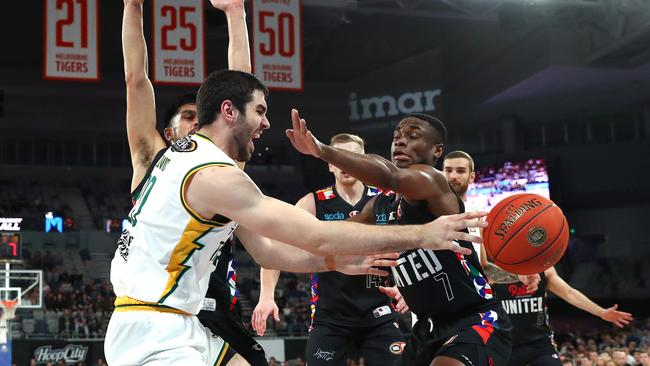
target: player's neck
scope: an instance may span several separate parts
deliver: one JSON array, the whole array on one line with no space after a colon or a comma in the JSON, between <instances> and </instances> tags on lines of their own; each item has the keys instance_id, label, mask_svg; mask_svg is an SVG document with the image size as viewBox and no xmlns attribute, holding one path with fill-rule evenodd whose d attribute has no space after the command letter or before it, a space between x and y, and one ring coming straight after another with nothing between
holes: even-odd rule
<instances>
[{"instance_id":1,"label":"player's neck","mask_svg":"<svg viewBox=\"0 0 650 366\"><path fill-rule=\"evenodd\" d=\"M361 198L364 192L365 187L363 183L357 180L354 184L350 185L344 185L337 182L335 184L336 190L338 194L343 200L352 205L356 204Z\"/></svg>"},{"instance_id":2,"label":"player's neck","mask_svg":"<svg viewBox=\"0 0 650 366\"><path fill-rule=\"evenodd\" d=\"M207 137L218 147L231 158L235 161L236 151L236 146L234 140L230 134L225 131L221 130L222 131L217 130L216 126L216 122L202 128L196 132L199 133Z\"/></svg>"}]
</instances>

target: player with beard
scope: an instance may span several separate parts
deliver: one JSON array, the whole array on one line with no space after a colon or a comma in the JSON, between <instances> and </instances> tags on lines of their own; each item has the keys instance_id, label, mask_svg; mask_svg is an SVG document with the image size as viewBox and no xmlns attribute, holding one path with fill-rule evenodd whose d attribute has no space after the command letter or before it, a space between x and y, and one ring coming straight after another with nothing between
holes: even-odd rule
<instances>
[{"instance_id":1,"label":"player with beard","mask_svg":"<svg viewBox=\"0 0 650 366\"><path fill-rule=\"evenodd\" d=\"M127 97L127 116L126 120L133 170L131 190L133 199L139 195L145 182L143 178L148 170L152 169L164 152L168 144L190 134L197 126L196 93L186 93L169 106L164 118L163 139L156 129L155 97L152 85L147 76L147 52L142 25L142 8L143 0L125 0L122 36ZM229 240L220 252L216 270L212 273L204 308L198 316L204 326L210 329L212 334L208 334L210 342L209 357L215 365L236 364L244 364L242 357L252 366L263 366L268 365L264 351L244 327L239 313L235 312L232 305L236 298L236 291L230 282L234 276L233 247ZM245 19L244 0L212 0L212 5L226 13L229 35L228 62L230 69L251 72L248 36ZM227 343L220 342L223 338Z\"/></svg>"},{"instance_id":2,"label":"player with beard","mask_svg":"<svg viewBox=\"0 0 650 366\"><path fill-rule=\"evenodd\" d=\"M397 267L392 270L394 279L407 304L419 319L405 348L402 361L402 365L435 366L479 365L505 365L510 352L510 323L508 317L493 296L471 242L459 241L462 247L469 249L468 255L446 251L410 250L401 252ZM307 128L305 121L294 111L292 117L292 128L285 132L297 151L317 157L345 171L360 180L384 189L382 194L367 204L358 219L367 223L404 225L429 222L442 215L464 212L464 204L453 191L443 173L433 167L442 154L446 138L446 128L440 120L425 114L411 114L402 119L394 131L391 147L391 161L376 155L362 155L327 146L318 141Z\"/></svg>"},{"instance_id":3,"label":"player with beard","mask_svg":"<svg viewBox=\"0 0 650 366\"><path fill-rule=\"evenodd\" d=\"M457 240L482 240L461 231L470 226L483 226L474 220L486 213L449 215L423 225L383 228L347 222L322 222L302 210L264 195L235 162L249 160L254 150L254 141L270 126L266 113L267 88L254 76L243 72L225 70L210 74L201 86L197 97L198 129L195 134L175 141L144 177L146 181L128 218L111 265L111 282L117 298L106 335L105 352L109 364L180 364L207 365L205 329L195 316L200 311L207 290L210 273L214 270L219 253L226 241L236 235L256 261L268 268L297 272L336 270L349 274L387 274L378 267L394 267L398 254L386 252L416 248L453 251L466 254L472 251L458 245ZM386 253L367 256L361 253ZM354 241L355 247L343 244Z\"/></svg>"},{"instance_id":4,"label":"player with beard","mask_svg":"<svg viewBox=\"0 0 650 366\"><path fill-rule=\"evenodd\" d=\"M467 199L467 192L470 184L474 182L475 177L474 162L470 155L463 151L457 150L446 155L443 160L443 172L452 188L463 202L465 207L465 212L474 212L478 210ZM479 229L471 229L470 233L479 237L481 234ZM480 245L475 243L474 247L477 254L480 252Z\"/></svg>"},{"instance_id":5,"label":"player with beard","mask_svg":"<svg viewBox=\"0 0 650 366\"><path fill-rule=\"evenodd\" d=\"M395 316L388 298L383 292L394 293L396 297L401 298L396 289L382 287L383 279L375 275L359 276L350 276L335 272L325 272L311 274L311 323L305 356L309 366L326 365L345 365L352 347L357 348L368 366L386 365L399 356L391 350L391 345L397 346L404 340L401 333L395 324ZM327 221L347 219L359 213L368 202L379 193L378 189L367 185L334 166L330 165L329 169L335 177L335 183L325 188L307 194L295 204L320 219ZM274 293L280 272L261 268L261 280L260 299L253 313L252 325L259 335L264 335L267 318L272 314L279 321L278 308L274 300ZM364 141L358 136L347 134L337 134L330 141L330 146L360 154L364 154ZM399 311L406 312L408 308L402 299L396 306Z\"/></svg>"}]
</instances>

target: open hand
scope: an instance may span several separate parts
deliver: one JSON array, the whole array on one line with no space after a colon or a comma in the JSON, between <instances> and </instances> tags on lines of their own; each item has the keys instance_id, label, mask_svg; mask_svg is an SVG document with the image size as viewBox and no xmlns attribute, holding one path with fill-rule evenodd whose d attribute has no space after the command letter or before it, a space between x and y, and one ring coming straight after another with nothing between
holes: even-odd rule
<instances>
[{"instance_id":1,"label":"open hand","mask_svg":"<svg viewBox=\"0 0 650 366\"><path fill-rule=\"evenodd\" d=\"M280 321L279 314L279 310L276 304L273 300L269 299L260 299L253 312L252 317L251 323L253 328L258 336L263 336L266 330L267 322L268 317L272 315L275 321Z\"/></svg>"},{"instance_id":2,"label":"open hand","mask_svg":"<svg viewBox=\"0 0 650 366\"><path fill-rule=\"evenodd\" d=\"M602 319L612 323L621 328L630 323L633 319L632 315L631 313L623 312L617 310L619 304L615 304L615 305L611 307L606 309L601 315Z\"/></svg>"},{"instance_id":3,"label":"open hand","mask_svg":"<svg viewBox=\"0 0 650 366\"><path fill-rule=\"evenodd\" d=\"M424 225L422 245L422 248L436 250L451 250L466 255L471 255L472 249L461 247L457 241L465 241L477 243L482 243L483 241L481 237L471 235L462 231L466 228L479 227L486 227L488 223L484 220L476 220L487 215L487 212L468 212L466 213L441 216L435 220Z\"/></svg>"},{"instance_id":4,"label":"open hand","mask_svg":"<svg viewBox=\"0 0 650 366\"><path fill-rule=\"evenodd\" d=\"M295 149L306 155L311 155L318 158L320 155L325 145L315 138L311 132L307 128L305 119L300 118L299 112L295 109L292 109L291 113L292 125L292 129L287 129L285 132Z\"/></svg>"}]
</instances>

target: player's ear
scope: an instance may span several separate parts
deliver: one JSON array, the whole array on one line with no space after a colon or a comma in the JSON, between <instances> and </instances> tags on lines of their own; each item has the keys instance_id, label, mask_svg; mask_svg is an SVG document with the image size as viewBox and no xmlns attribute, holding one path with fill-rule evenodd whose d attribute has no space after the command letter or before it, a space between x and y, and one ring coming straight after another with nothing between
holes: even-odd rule
<instances>
[{"instance_id":1,"label":"player's ear","mask_svg":"<svg viewBox=\"0 0 650 366\"><path fill-rule=\"evenodd\" d=\"M438 160L443 155L444 151L444 145L442 144L435 144L433 148L433 154L435 159Z\"/></svg>"},{"instance_id":2,"label":"player's ear","mask_svg":"<svg viewBox=\"0 0 650 366\"><path fill-rule=\"evenodd\" d=\"M221 105L220 112L220 113L226 121L229 125L230 124L236 121L239 113L239 111L235 106L231 100L224 100Z\"/></svg>"},{"instance_id":3,"label":"player's ear","mask_svg":"<svg viewBox=\"0 0 650 366\"><path fill-rule=\"evenodd\" d=\"M164 136L165 140L169 142L173 141L174 137L174 132L172 127L165 127L163 131Z\"/></svg>"},{"instance_id":4,"label":"player's ear","mask_svg":"<svg viewBox=\"0 0 650 366\"><path fill-rule=\"evenodd\" d=\"M334 173L334 167L333 165L328 163L328 167L329 171L330 172Z\"/></svg>"},{"instance_id":5,"label":"player's ear","mask_svg":"<svg viewBox=\"0 0 650 366\"><path fill-rule=\"evenodd\" d=\"M473 183L475 179L476 174L475 172L471 172L469 178L469 183Z\"/></svg>"}]
</instances>

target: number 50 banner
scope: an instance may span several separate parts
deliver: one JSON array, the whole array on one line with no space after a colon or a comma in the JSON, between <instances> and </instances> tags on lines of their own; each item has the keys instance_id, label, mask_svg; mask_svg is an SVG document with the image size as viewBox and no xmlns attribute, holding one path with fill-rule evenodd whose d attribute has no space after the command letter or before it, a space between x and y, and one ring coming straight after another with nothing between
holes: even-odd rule
<instances>
[{"instance_id":1,"label":"number 50 banner","mask_svg":"<svg viewBox=\"0 0 650 366\"><path fill-rule=\"evenodd\" d=\"M98 45L98 0L44 0L45 20L44 79L99 80Z\"/></svg>"},{"instance_id":2,"label":"number 50 banner","mask_svg":"<svg viewBox=\"0 0 650 366\"><path fill-rule=\"evenodd\" d=\"M205 77L204 26L204 11L203 6L204 0L154 0L152 5L153 13L153 32L154 54L153 81L159 84L169 84L188 85L201 84Z\"/></svg>"},{"instance_id":3,"label":"number 50 banner","mask_svg":"<svg viewBox=\"0 0 650 366\"><path fill-rule=\"evenodd\" d=\"M302 39L302 29L301 4L300 0L284 0L278 1L252 0L253 25L253 68L255 75L271 89L284 90L303 90Z\"/></svg>"}]
</instances>

